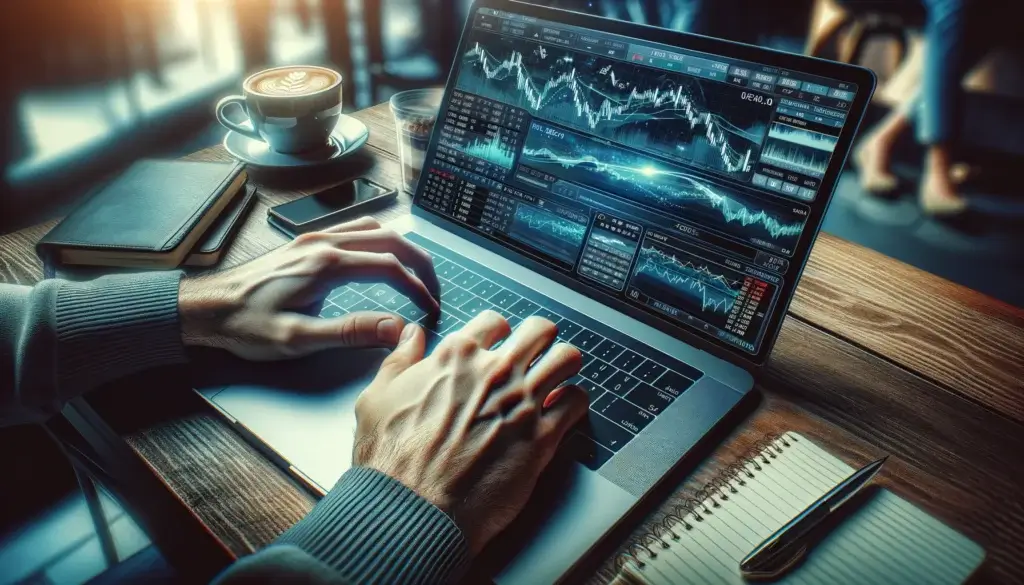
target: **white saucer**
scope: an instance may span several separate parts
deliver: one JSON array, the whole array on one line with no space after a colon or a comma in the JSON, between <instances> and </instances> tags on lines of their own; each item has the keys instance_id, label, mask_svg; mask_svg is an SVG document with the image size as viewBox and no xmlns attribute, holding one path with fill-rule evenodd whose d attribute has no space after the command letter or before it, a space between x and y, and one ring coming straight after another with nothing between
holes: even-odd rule
<instances>
[{"instance_id":1,"label":"white saucer","mask_svg":"<svg viewBox=\"0 0 1024 585\"><path fill-rule=\"evenodd\" d=\"M359 149L368 139L369 131L365 124L354 118L343 114L332 134L330 143L320 150L307 153L293 154L278 153L270 149L266 143L245 136L229 130L222 144L232 156L252 166L277 169L290 168L312 167L334 163Z\"/></svg>"}]
</instances>

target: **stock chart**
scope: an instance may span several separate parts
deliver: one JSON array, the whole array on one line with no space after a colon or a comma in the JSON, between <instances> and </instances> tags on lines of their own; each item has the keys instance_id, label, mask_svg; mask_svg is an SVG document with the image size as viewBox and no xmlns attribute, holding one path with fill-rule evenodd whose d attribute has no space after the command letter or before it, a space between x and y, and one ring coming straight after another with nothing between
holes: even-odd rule
<instances>
[{"instance_id":1,"label":"stock chart","mask_svg":"<svg viewBox=\"0 0 1024 585\"><path fill-rule=\"evenodd\" d=\"M543 209L524 203L518 203L514 216L508 226L507 234L514 239L533 248L563 261L570 265L574 263L584 238L587 226L570 220Z\"/></svg>"},{"instance_id":2,"label":"stock chart","mask_svg":"<svg viewBox=\"0 0 1024 585\"><path fill-rule=\"evenodd\" d=\"M586 184L733 236L741 240L779 251L793 250L804 227L806 212L793 205L755 197L715 185L683 168L653 161L649 156L533 121L522 151L521 163L568 181Z\"/></svg>"},{"instance_id":3,"label":"stock chart","mask_svg":"<svg viewBox=\"0 0 1024 585\"><path fill-rule=\"evenodd\" d=\"M510 37L482 34L462 57L462 67L457 83L459 89L522 108L537 116L612 140L641 145L670 157L732 176L747 177L758 158L772 112L772 108L742 100L740 89L688 76L650 69Z\"/></svg>"},{"instance_id":4,"label":"stock chart","mask_svg":"<svg viewBox=\"0 0 1024 585\"><path fill-rule=\"evenodd\" d=\"M838 141L837 137L803 129L776 122L772 124L761 158L762 161L785 169L802 173L818 178L824 177L833 151Z\"/></svg>"},{"instance_id":5,"label":"stock chart","mask_svg":"<svg viewBox=\"0 0 1024 585\"><path fill-rule=\"evenodd\" d=\"M677 309L717 328L753 343L775 291L774 285L675 248L647 240L641 248L633 278L630 285L665 308Z\"/></svg>"}]
</instances>

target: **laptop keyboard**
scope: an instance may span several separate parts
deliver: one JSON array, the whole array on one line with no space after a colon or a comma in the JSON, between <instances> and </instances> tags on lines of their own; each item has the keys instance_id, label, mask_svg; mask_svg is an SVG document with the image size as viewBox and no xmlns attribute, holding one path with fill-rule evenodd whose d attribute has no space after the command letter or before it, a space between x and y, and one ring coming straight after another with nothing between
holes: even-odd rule
<instances>
[{"instance_id":1,"label":"laptop keyboard","mask_svg":"<svg viewBox=\"0 0 1024 585\"><path fill-rule=\"evenodd\" d=\"M558 326L558 340L572 344L582 352L584 365L580 373L569 381L584 388L590 396L589 418L571 432L562 445L567 452L590 468L597 470L639 433L679 396L704 374L700 371L604 326L554 301L414 234L411 239L432 254L442 293L440 317L431 324L425 323L426 313L396 290L385 284L353 284L331 291L319 315L328 319L357 311L385 311L398 314L408 322L420 322L427 330L427 353L431 352L449 332L457 330L482 311L490 309L502 314L514 329L525 318L535 315L549 319Z\"/></svg>"}]
</instances>

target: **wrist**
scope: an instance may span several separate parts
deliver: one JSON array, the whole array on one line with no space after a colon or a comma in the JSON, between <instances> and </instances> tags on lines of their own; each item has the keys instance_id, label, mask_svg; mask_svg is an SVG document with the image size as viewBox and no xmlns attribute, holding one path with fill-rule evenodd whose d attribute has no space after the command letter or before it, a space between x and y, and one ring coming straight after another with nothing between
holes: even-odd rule
<instances>
[{"instance_id":1,"label":"wrist","mask_svg":"<svg viewBox=\"0 0 1024 585\"><path fill-rule=\"evenodd\" d=\"M180 280L178 304L182 340L185 345L210 346L218 346L217 340L222 337L224 323L237 310L241 303L232 292L232 287L212 284L206 277L185 277Z\"/></svg>"}]
</instances>

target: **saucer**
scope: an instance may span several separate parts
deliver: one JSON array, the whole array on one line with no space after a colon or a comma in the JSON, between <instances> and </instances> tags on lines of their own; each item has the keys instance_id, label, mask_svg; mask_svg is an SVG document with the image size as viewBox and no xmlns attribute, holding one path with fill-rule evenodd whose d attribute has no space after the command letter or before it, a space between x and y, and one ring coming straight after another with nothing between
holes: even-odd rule
<instances>
[{"instance_id":1,"label":"saucer","mask_svg":"<svg viewBox=\"0 0 1024 585\"><path fill-rule=\"evenodd\" d=\"M229 130L223 141L223 145L232 156L252 166L278 169L312 167L334 163L359 149L368 139L369 131L365 124L355 118L345 115L341 115L338 123L331 135L329 144L315 151L293 154L276 153L265 143L245 136Z\"/></svg>"}]
</instances>

